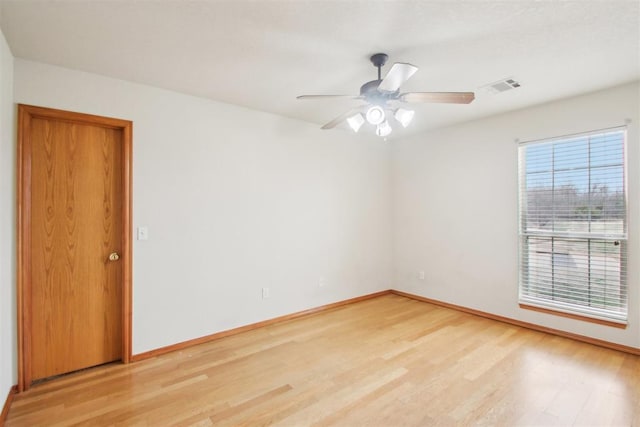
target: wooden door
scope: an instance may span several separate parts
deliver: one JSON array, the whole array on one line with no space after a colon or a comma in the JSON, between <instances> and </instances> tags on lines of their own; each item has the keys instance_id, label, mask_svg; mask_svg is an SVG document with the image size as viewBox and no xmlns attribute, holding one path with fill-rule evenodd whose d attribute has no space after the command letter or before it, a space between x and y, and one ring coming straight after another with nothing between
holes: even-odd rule
<instances>
[{"instance_id":1,"label":"wooden door","mask_svg":"<svg viewBox=\"0 0 640 427\"><path fill-rule=\"evenodd\" d=\"M19 155L20 159L20 273L19 299L23 301L21 313L22 380L26 389L33 381L118 360L128 361L129 356L130 232L130 144L131 122L21 105L19 109L20 121Z\"/></svg>"}]
</instances>

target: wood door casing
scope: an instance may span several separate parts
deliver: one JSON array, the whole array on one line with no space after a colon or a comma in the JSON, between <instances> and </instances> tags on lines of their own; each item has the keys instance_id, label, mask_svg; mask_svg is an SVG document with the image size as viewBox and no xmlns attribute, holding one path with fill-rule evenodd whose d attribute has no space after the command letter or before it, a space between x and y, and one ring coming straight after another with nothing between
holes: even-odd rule
<instances>
[{"instance_id":1,"label":"wood door casing","mask_svg":"<svg viewBox=\"0 0 640 427\"><path fill-rule=\"evenodd\" d=\"M19 390L27 389L32 381L116 360L129 361L131 352L130 309L131 252L130 248L131 122L120 120L20 105L19 158L19 284L18 288L19 314ZM108 261L111 252L117 252L122 258L117 261Z\"/></svg>"}]
</instances>

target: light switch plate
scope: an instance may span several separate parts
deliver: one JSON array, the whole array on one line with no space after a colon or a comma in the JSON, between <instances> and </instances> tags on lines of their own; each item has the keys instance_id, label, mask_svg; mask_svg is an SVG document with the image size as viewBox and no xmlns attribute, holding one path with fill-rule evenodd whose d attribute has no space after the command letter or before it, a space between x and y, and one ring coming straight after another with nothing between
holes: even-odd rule
<instances>
[{"instance_id":1,"label":"light switch plate","mask_svg":"<svg viewBox=\"0 0 640 427\"><path fill-rule=\"evenodd\" d=\"M148 227L144 226L140 226L137 230L137 239L142 241L143 240L148 240Z\"/></svg>"}]
</instances>

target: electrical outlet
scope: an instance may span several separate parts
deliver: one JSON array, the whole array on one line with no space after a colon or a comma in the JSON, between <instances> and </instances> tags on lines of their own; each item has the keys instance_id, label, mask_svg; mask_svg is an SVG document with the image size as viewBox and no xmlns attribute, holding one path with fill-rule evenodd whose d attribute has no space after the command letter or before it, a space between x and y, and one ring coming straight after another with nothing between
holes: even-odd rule
<instances>
[{"instance_id":1,"label":"electrical outlet","mask_svg":"<svg viewBox=\"0 0 640 427\"><path fill-rule=\"evenodd\" d=\"M262 288L262 298L265 299L269 298L270 294L270 292L269 288Z\"/></svg>"},{"instance_id":2,"label":"electrical outlet","mask_svg":"<svg viewBox=\"0 0 640 427\"><path fill-rule=\"evenodd\" d=\"M324 287L326 285L326 281L324 277L320 277L318 283L318 287Z\"/></svg>"},{"instance_id":3,"label":"electrical outlet","mask_svg":"<svg viewBox=\"0 0 640 427\"><path fill-rule=\"evenodd\" d=\"M418 275L419 279L421 280L425 280L425 271L420 271Z\"/></svg>"}]
</instances>

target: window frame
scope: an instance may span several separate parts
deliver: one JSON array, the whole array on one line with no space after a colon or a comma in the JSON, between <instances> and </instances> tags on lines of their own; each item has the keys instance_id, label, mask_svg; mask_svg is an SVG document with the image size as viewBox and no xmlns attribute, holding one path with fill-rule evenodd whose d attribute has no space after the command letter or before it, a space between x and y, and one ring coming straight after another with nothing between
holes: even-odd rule
<instances>
[{"instance_id":1,"label":"window frame","mask_svg":"<svg viewBox=\"0 0 640 427\"><path fill-rule=\"evenodd\" d=\"M628 137L628 130L626 125L554 137L521 142L517 141L518 162L517 166L518 174L518 298L520 308L527 309L623 328L627 327L629 307L629 294L627 268L628 264L628 222L629 218L628 189L628 161L627 157ZM529 193L526 184L527 177L526 164L526 147L536 144L559 144L583 137L590 138L614 132L622 132L622 178L624 206L623 215L623 229L621 233L565 232L543 230L527 231L527 224L526 199ZM531 284L527 277L529 273L525 268L525 258L528 254L527 242L528 238L571 239L584 242L590 245L592 241L608 241L620 246L619 252L620 274L619 283L624 294L624 304L622 312L563 302L555 300L528 295L528 288ZM550 170L552 174L557 173L553 166ZM589 163L588 172L591 175L592 167ZM552 261L552 270L554 265L553 258L554 253L551 253ZM589 288L591 284L589 279Z\"/></svg>"}]
</instances>

